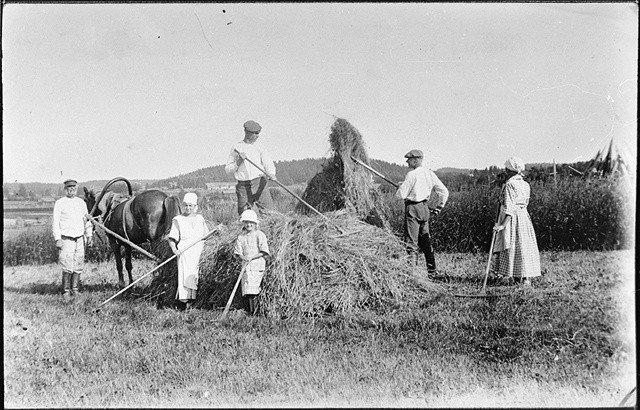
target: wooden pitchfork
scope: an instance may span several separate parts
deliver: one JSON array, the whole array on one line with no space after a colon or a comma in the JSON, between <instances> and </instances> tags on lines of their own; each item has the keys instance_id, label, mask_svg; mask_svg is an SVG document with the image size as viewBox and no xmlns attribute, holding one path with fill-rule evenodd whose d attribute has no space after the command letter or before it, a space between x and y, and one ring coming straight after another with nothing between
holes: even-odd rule
<instances>
[{"instance_id":1,"label":"wooden pitchfork","mask_svg":"<svg viewBox=\"0 0 640 410\"><path fill-rule=\"evenodd\" d=\"M249 158L245 156L244 160L246 160L255 167L259 170L272 181L276 183L295 198L321 217L326 221L332 225L339 231L341 235L346 235L344 231L337 225L330 220L327 216L323 214L284 185L276 179L269 178L268 173ZM238 150L234 148L234 151L239 155L241 154ZM350 233L355 233L354 231Z\"/></svg>"},{"instance_id":2,"label":"wooden pitchfork","mask_svg":"<svg viewBox=\"0 0 640 410\"><path fill-rule=\"evenodd\" d=\"M360 160L351 155L351 159L358 164L362 166L366 169L378 176L396 188L399 188L400 185L394 182L379 172ZM435 212L437 211L431 210L431 214L433 215L437 215L439 213ZM441 214L443 211L438 212ZM443 210L446 211L446 209Z\"/></svg>"},{"instance_id":3,"label":"wooden pitchfork","mask_svg":"<svg viewBox=\"0 0 640 410\"><path fill-rule=\"evenodd\" d=\"M454 294L455 297L472 298L498 297L502 296L506 296L505 294L499 295L486 295L486 287L488 276L490 270L493 253L494 246L497 234L497 230L496 232L492 227L493 233L489 252L489 256L486 269L485 274L483 285L481 290L479 294L474 295L460 294ZM495 220L497 224L499 218L500 212L500 204L497 211Z\"/></svg>"},{"instance_id":4,"label":"wooden pitchfork","mask_svg":"<svg viewBox=\"0 0 640 410\"><path fill-rule=\"evenodd\" d=\"M234 287L226 305L223 312L220 319L224 319L228 313L233 299L235 295L243 275L249 263L245 263L242 267L242 268L235 283Z\"/></svg>"},{"instance_id":5,"label":"wooden pitchfork","mask_svg":"<svg viewBox=\"0 0 640 410\"><path fill-rule=\"evenodd\" d=\"M94 312L97 312L101 310L101 307L121 294L152 273L158 270L158 269L166 264L188 249L195 245L197 243L207 239L214 233L219 231L220 229L216 227L201 238L193 242L183 249L177 254L175 254L161 263L150 271L133 282L118 292L108 299L103 302L96 308Z\"/></svg>"},{"instance_id":6,"label":"wooden pitchfork","mask_svg":"<svg viewBox=\"0 0 640 410\"><path fill-rule=\"evenodd\" d=\"M494 229L492 239L489 252L489 256L485 273L483 285L480 293L474 295L464 294L453 294L457 297L476 298L480 298L489 297L486 293L486 287L488 276L490 269L494 246L497 232ZM490 295L493 296L499 296L497 295ZM500 295L503 296L505 295Z\"/></svg>"}]
</instances>

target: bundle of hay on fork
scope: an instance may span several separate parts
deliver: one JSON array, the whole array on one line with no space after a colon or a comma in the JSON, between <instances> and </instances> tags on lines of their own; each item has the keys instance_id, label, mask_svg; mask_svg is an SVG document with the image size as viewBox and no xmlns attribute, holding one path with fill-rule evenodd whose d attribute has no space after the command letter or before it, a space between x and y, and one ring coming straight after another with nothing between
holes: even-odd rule
<instances>
[{"instance_id":1,"label":"bundle of hay on fork","mask_svg":"<svg viewBox=\"0 0 640 410\"><path fill-rule=\"evenodd\" d=\"M303 194L302 198L321 212L334 211L344 209L351 213L355 213L360 219L376 226L388 228L388 222L385 216L388 212L387 207L382 200L380 192L374 183L371 173L361 166L354 163L352 156L367 164L370 162L361 133L346 120L338 118L332 126L329 138L333 156L326 161L323 165L322 171L314 176L309 182ZM308 209L303 204L299 204L297 208L299 212L308 213Z\"/></svg>"},{"instance_id":2,"label":"bundle of hay on fork","mask_svg":"<svg viewBox=\"0 0 640 410\"><path fill-rule=\"evenodd\" d=\"M429 281L425 275L415 274L406 263L404 244L391 232L366 223L342 210L331 214L331 220L354 234L336 236L335 231L326 221L314 216L292 215L270 212L260 217L259 227L267 236L271 254L262 284L262 291L258 298L258 315L276 318L297 319L310 316L330 314L356 316L364 311L382 313L408 306L417 306L443 290L442 286ZM225 306L241 269L241 264L233 255L234 242L240 231L240 224L206 243L201 257L199 285L195 308L214 309ZM173 305L176 291L176 276L175 265L160 272L147 289L153 296L165 291L158 299L159 306ZM237 291L232 307L242 308L241 294Z\"/></svg>"}]
</instances>

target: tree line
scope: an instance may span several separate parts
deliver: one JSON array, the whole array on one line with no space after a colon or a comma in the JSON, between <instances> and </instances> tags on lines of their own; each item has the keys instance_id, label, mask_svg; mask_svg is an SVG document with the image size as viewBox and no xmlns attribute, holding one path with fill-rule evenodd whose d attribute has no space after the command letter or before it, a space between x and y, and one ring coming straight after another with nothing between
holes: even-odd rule
<instances>
[{"instance_id":1,"label":"tree line","mask_svg":"<svg viewBox=\"0 0 640 410\"><path fill-rule=\"evenodd\" d=\"M133 191L149 189L206 189L209 182L224 182L235 183L235 178L224 171L224 165L216 165L173 177L157 180L131 180ZM484 169L470 169L444 168L434 171L450 191L459 191L478 185L501 185L504 181L504 170L494 165ZM592 161L567 164L556 164L554 176L553 164L526 164L525 179L529 181L551 182L555 180L576 177L588 177L594 165ZM275 162L278 181L287 186L306 183L319 172L327 159L323 158L308 158L300 160L280 161ZM3 183L3 200L37 200L48 197L58 198L64 195L62 184L31 182L33 183ZM402 181L408 171L408 167L380 160L371 159L370 165L390 180L398 183ZM93 180L78 184L80 196L85 185L88 189L101 190L109 180ZM389 183L374 175L374 181L380 184L383 190L393 189ZM117 192L126 192L125 184L116 184L110 189Z\"/></svg>"}]
</instances>

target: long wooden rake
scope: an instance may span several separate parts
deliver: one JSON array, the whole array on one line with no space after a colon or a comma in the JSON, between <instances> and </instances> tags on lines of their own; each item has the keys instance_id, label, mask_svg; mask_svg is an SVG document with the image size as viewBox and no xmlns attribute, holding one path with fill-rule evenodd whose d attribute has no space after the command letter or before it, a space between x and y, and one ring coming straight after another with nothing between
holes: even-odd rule
<instances>
[{"instance_id":1,"label":"long wooden rake","mask_svg":"<svg viewBox=\"0 0 640 410\"><path fill-rule=\"evenodd\" d=\"M216 227L201 238L193 242L183 249L177 254L175 254L161 263L144 275L140 277L136 280L115 294L111 297L101 303L93 312L99 312L104 305L126 291L132 287L137 283L162 267L182 253L196 244L207 239L215 233L220 231L220 228Z\"/></svg>"},{"instance_id":2,"label":"long wooden rake","mask_svg":"<svg viewBox=\"0 0 640 410\"><path fill-rule=\"evenodd\" d=\"M276 183L287 192L318 215L322 217L325 221L333 226L340 232L341 236L356 233L361 231L350 232L346 233L336 224L306 201L292 191L276 179L269 178L268 173L249 158L245 156L244 160L246 160L255 167L259 170L272 181ZM240 156L240 152L236 149L234 147L234 151Z\"/></svg>"},{"instance_id":3,"label":"long wooden rake","mask_svg":"<svg viewBox=\"0 0 640 410\"><path fill-rule=\"evenodd\" d=\"M242 268L235 283L234 287L230 296L227 302L223 312L221 315L221 319L224 319L227 315L229 311L232 301L235 295L242 278L243 275L249 263L245 263L242 267Z\"/></svg>"},{"instance_id":4,"label":"long wooden rake","mask_svg":"<svg viewBox=\"0 0 640 410\"><path fill-rule=\"evenodd\" d=\"M485 273L483 285L479 293L477 294L454 294L453 296L457 297L468 298L481 298L492 297L507 296L505 295L487 295L486 290L487 281L489 272L490 271L491 263L495 241L497 233L494 229L492 239L489 252L489 256Z\"/></svg>"}]
</instances>

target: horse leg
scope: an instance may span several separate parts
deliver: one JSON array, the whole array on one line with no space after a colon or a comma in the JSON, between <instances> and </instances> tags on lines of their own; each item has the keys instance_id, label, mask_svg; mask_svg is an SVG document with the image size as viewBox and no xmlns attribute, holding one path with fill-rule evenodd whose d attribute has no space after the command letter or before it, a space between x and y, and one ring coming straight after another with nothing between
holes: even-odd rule
<instances>
[{"instance_id":1,"label":"horse leg","mask_svg":"<svg viewBox=\"0 0 640 410\"><path fill-rule=\"evenodd\" d=\"M132 250L131 246L125 245L125 260L127 272L128 272L129 284L133 283L132 270L132 260L131 262L132 254Z\"/></svg>"},{"instance_id":2,"label":"horse leg","mask_svg":"<svg viewBox=\"0 0 640 410\"><path fill-rule=\"evenodd\" d=\"M125 286L123 274L123 269L121 257L120 245L114 241L110 240L111 247L113 252L118 274L118 286L123 289Z\"/></svg>"}]
</instances>

